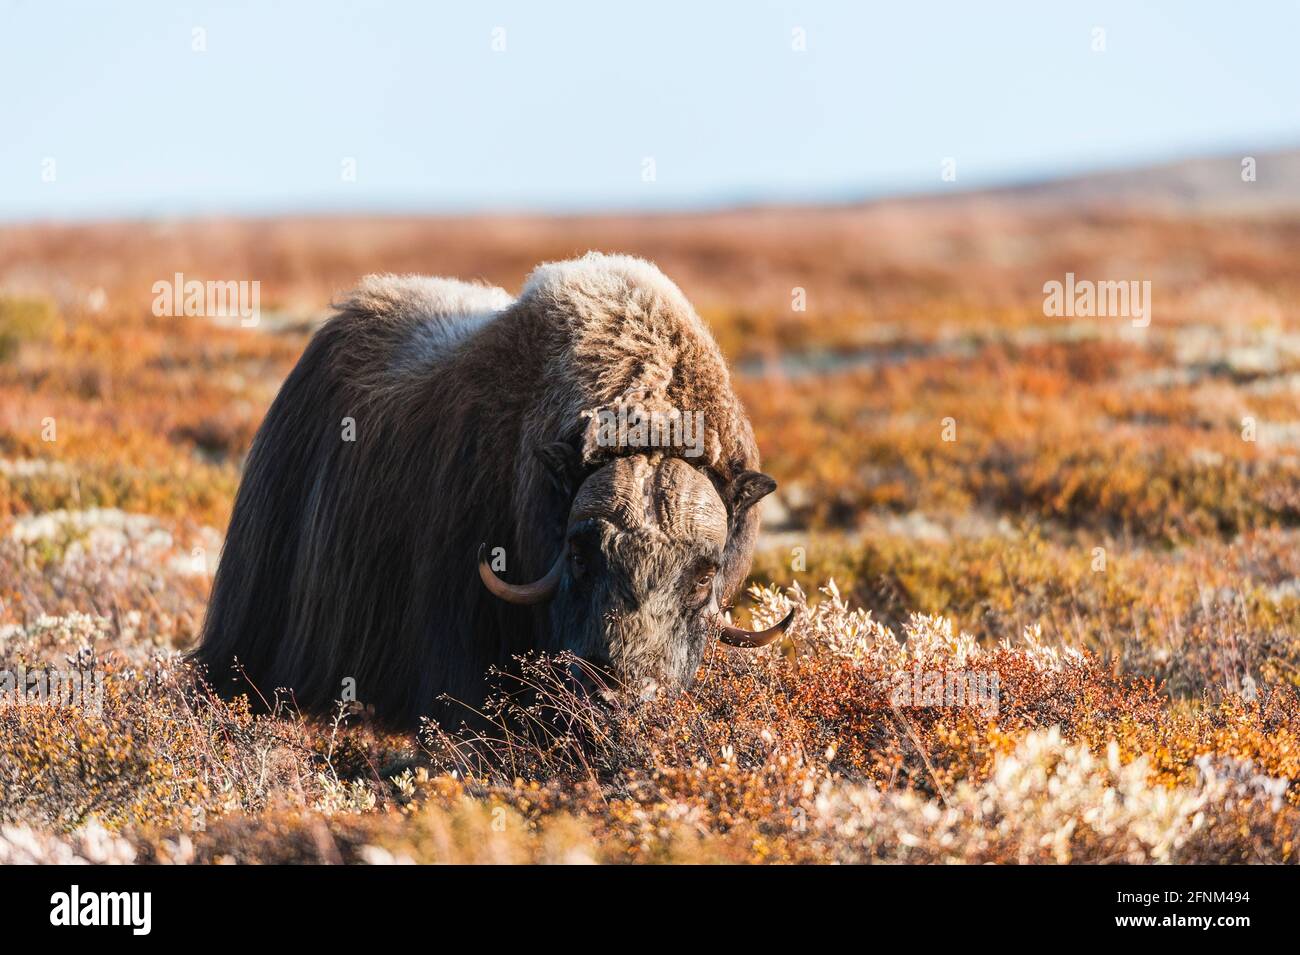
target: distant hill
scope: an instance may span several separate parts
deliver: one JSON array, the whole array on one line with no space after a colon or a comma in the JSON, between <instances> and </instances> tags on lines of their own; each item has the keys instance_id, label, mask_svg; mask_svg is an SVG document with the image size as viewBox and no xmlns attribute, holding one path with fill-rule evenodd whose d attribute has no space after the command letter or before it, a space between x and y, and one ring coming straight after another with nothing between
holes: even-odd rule
<instances>
[{"instance_id":1,"label":"distant hill","mask_svg":"<svg viewBox=\"0 0 1300 955\"><path fill-rule=\"evenodd\" d=\"M1063 204L1099 207L1134 206L1189 213L1292 213L1300 209L1300 148L1282 151L1237 154L1179 161L1166 164L1095 173L968 193L965 198L1003 198L1052 205ZM1249 154L1255 159L1255 181L1244 181L1242 160Z\"/></svg>"}]
</instances>

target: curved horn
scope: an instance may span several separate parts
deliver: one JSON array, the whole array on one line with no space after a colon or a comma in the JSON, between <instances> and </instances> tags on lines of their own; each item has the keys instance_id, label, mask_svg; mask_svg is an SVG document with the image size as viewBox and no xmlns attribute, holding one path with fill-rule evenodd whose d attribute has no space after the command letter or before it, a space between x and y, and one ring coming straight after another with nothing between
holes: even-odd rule
<instances>
[{"instance_id":1,"label":"curved horn","mask_svg":"<svg viewBox=\"0 0 1300 955\"><path fill-rule=\"evenodd\" d=\"M761 631L751 631L728 625L721 625L721 633L719 639L724 643L730 646L752 648L762 647L772 643L781 637L791 624L796 614L796 609L792 607L784 619L768 629Z\"/></svg>"},{"instance_id":2,"label":"curved horn","mask_svg":"<svg viewBox=\"0 0 1300 955\"><path fill-rule=\"evenodd\" d=\"M478 566L480 578L487 589L494 595L505 601L513 604L528 605L535 604L546 600L553 596L559 584L564 565L564 552L562 551L546 575L533 583L519 585L507 583L499 578L491 568L486 555L487 550L486 543L482 543L478 552Z\"/></svg>"}]
</instances>

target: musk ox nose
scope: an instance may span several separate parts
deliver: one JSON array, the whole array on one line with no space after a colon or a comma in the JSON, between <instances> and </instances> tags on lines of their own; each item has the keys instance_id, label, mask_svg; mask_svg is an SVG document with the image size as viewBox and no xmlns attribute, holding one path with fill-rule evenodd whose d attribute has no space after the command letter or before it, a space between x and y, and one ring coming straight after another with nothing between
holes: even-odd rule
<instances>
[{"instance_id":1,"label":"musk ox nose","mask_svg":"<svg viewBox=\"0 0 1300 955\"><path fill-rule=\"evenodd\" d=\"M613 664L605 658L585 657L573 660L567 668L570 676L581 695L591 698L605 698L613 694L618 684L613 674Z\"/></svg>"}]
</instances>

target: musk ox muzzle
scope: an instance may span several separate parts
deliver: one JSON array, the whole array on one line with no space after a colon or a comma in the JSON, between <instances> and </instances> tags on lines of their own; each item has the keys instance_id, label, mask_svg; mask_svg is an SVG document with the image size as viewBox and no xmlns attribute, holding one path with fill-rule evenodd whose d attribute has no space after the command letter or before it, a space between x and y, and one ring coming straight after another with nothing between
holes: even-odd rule
<instances>
[{"instance_id":1,"label":"musk ox muzzle","mask_svg":"<svg viewBox=\"0 0 1300 955\"><path fill-rule=\"evenodd\" d=\"M639 678L680 685L690 681L709 631L731 647L762 647L779 639L793 620L793 611L774 627L755 632L726 624L719 614L718 573L739 503L746 508L774 485L768 477L749 471L721 489L704 473L676 457L637 455L614 459L587 476L576 493L565 523L565 536L558 553L544 577L527 584L508 584L493 571L485 542L478 552L478 573L488 591L510 604L531 605L560 600L566 605L551 615L558 646L607 663L620 683Z\"/></svg>"},{"instance_id":2,"label":"musk ox muzzle","mask_svg":"<svg viewBox=\"0 0 1300 955\"><path fill-rule=\"evenodd\" d=\"M530 584L510 584L500 579L491 568L487 555L487 546L484 542L479 548L478 565L480 577L489 592L508 603L526 605L545 602L553 596L559 585L565 565L565 555L561 552L545 576ZM754 631L736 627L719 621L719 640L730 646L748 648L760 648L775 642L787 631L795 616L793 607L786 617L770 628L759 631Z\"/></svg>"}]
</instances>

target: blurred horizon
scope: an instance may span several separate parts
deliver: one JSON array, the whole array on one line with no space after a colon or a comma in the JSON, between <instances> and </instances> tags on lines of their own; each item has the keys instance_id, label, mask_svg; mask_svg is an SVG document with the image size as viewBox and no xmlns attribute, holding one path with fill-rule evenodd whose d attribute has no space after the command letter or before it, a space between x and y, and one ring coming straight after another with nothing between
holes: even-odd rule
<instances>
[{"instance_id":1,"label":"blurred horizon","mask_svg":"<svg viewBox=\"0 0 1300 955\"><path fill-rule=\"evenodd\" d=\"M1170 193L1194 188L1177 175L1181 170L1214 166L1236 169L1247 151L1228 151L1131 161L1042 174L1028 174L976 183L944 183L872 190L844 188L815 194L735 193L700 199L642 204L597 200L567 204L424 204L402 201L336 205L324 202L181 207L143 210L107 208L81 214L41 214L8 216L0 209L0 227L103 225L236 220L385 219L453 219L622 218L729 215L755 211L789 212L847 209L879 203L920 202L947 197L956 200L990 196L1029 197L1073 203L1081 199L1068 187L1077 186L1097 191L1083 198L1101 206L1131 201L1138 185L1154 186L1153 207L1217 205L1213 211L1260 214L1265 203L1279 199L1282 209L1300 205L1300 144L1280 144L1274 148L1253 151L1252 158L1285 160L1283 189L1258 188L1260 202L1243 203L1238 200L1249 194L1227 178L1205 190L1209 195L1174 196Z\"/></svg>"},{"instance_id":2,"label":"blurred horizon","mask_svg":"<svg viewBox=\"0 0 1300 955\"><path fill-rule=\"evenodd\" d=\"M1300 8L1237 7L1230 17L1208 3L1099 4L1084 12L1008 2L992 13L945 2L876 9L830 4L693 7L661 3L651 17L584 3L544 12L516 2L447 10L402 3L167 6L153 1L122 8L0 0L0 77L15 94L0 102L6 140L0 151L0 223L276 215L671 212L769 205L840 203L1006 187L1215 156L1257 155L1300 146L1300 103L1288 47L1300 24Z\"/></svg>"}]
</instances>

